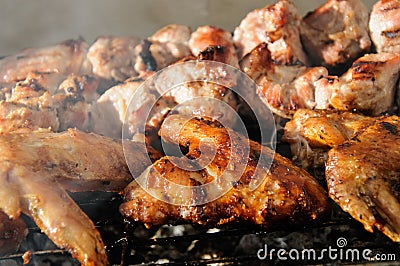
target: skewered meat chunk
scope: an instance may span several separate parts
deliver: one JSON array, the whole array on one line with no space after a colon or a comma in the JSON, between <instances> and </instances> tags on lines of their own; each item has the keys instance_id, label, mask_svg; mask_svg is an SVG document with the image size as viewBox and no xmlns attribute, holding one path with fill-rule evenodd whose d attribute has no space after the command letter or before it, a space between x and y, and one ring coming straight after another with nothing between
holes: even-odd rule
<instances>
[{"instance_id":1,"label":"skewered meat chunk","mask_svg":"<svg viewBox=\"0 0 400 266\"><path fill-rule=\"evenodd\" d=\"M387 52L396 53L400 52L400 1L396 0L380 0L375 3L372 9L369 22L369 26L371 38L373 42L378 53L383 52Z\"/></svg>"},{"instance_id":2,"label":"skewered meat chunk","mask_svg":"<svg viewBox=\"0 0 400 266\"><path fill-rule=\"evenodd\" d=\"M297 109L304 108L312 109L316 105L314 97L315 91L315 83L323 77L328 75L327 70L323 67L316 67L312 68L297 64L296 65L282 64L275 62L272 57L267 44L265 43L259 45L243 58L240 63L241 69L257 83L257 91L260 98L274 113L286 118L291 118L294 113Z\"/></svg>"},{"instance_id":3,"label":"skewered meat chunk","mask_svg":"<svg viewBox=\"0 0 400 266\"><path fill-rule=\"evenodd\" d=\"M368 11L361 0L328 0L327 2L305 16L304 20L304 25L301 29L301 36L304 47L313 64L318 65L322 65L330 68L339 67L351 62L359 56L369 51L371 44L368 32Z\"/></svg>"},{"instance_id":4,"label":"skewered meat chunk","mask_svg":"<svg viewBox=\"0 0 400 266\"><path fill-rule=\"evenodd\" d=\"M368 54L356 60L350 69L340 77L325 77L316 83L316 98L317 108L321 109L334 108L338 110L345 110L350 111L354 109L369 115L376 116L382 113L393 109L397 80L398 82L400 67L400 54L381 53L379 54Z\"/></svg>"},{"instance_id":5,"label":"skewered meat chunk","mask_svg":"<svg viewBox=\"0 0 400 266\"><path fill-rule=\"evenodd\" d=\"M171 24L164 27L158 31L148 38L151 44L149 50L151 54L154 59L157 66L157 70L160 70L177 61L185 57L192 55L188 44L191 36L192 30L188 27L183 25L175 24Z\"/></svg>"},{"instance_id":6,"label":"skewered meat chunk","mask_svg":"<svg viewBox=\"0 0 400 266\"><path fill-rule=\"evenodd\" d=\"M67 250L84 265L107 265L107 258L102 240L99 233L89 218L79 208L69 196L65 190L74 191L90 191L94 190L111 191L119 191L131 181L132 177L125 160L124 153L120 142L93 134L89 134L70 129L69 131L63 133L35 132L20 133L14 132L0 135L1 160L0 167L0 181L1 185L0 196L0 209L7 214L10 218L17 219L22 212L33 218L37 224L59 247ZM150 149L149 156L143 143L125 142L124 150L130 157L138 159L130 163L133 167L132 174L137 175L147 167L148 158L152 159L159 158L158 153Z\"/></svg>"},{"instance_id":7,"label":"skewered meat chunk","mask_svg":"<svg viewBox=\"0 0 400 266\"><path fill-rule=\"evenodd\" d=\"M291 64L299 62L307 64L308 60L306 54L304 53L300 38L300 29L302 21L297 9L290 1L285 0L281 0L275 4L267 6L261 9L257 9L249 13L241 22L239 26L235 29L233 39L238 50L238 55L240 59L261 43L266 42L271 53L273 61L282 64Z\"/></svg>"},{"instance_id":8,"label":"skewered meat chunk","mask_svg":"<svg viewBox=\"0 0 400 266\"><path fill-rule=\"evenodd\" d=\"M398 116L391 116L377 118L374 124L368 128L351 140L344 143L329 151L326 167L326 176L330 197L336 201L342 208L345 211L349 213L357 220L363 224L366 230L372 232L374 228L380 230L392 240L396 242L400 242L400 222L399 218L400 210L400 196L399 191L400 169L399 165L400 155L400 120Z\"/></svg>"},{"instance_id":9,"label":"skewered meat chunk","mask_svg":"<svg viewBox=\"0 0 400 266\"><path fill-rule=\"evenodd\" d=\"M232 36L229 32L219 28L210 26L203 26L198 28L195 32L193 32L189 41L189 46L193 55L198 56L210 49L220 53L215 61L222 62L238 68L238 59L235 48L233 43Z\"/></svg>"},{"instance_id":10,"label":"skewered meat chunk","mask_svg":"<svg viewBox=\"0 0 400 266\"><path fill-rule=\"evenodd\" d=\"M92 65L94 74L105 79L113 79L117 81L122 81L130 77L139 75L135 71L134 67L137 57L135 47L140 44L141 39L134 37L121 37L103 36L98 38L90 47L87 54L88 59Z\"/></svg>"},{"instance_id":11,"label":"skewered meat chunk","mask_svg":"<svg viewBox=\"0 0 400 266\"><path fill-rule=\"evenodd\" d=\"M171 204L155 198L147 192L134 180L125 190L125 202L120 207L121 213L126 217L151 225L155 224L174 223L182 221L197 223L209 226L221 225L231 222L248 222L267 227L272 226L277 223L300 223L314 220L320 217L330 208L324 191L319 185L307 172L294 166L289 160L258 144L228 129L223 128L220 124L202 119L194 119L188 120L185 116L174 115L168 117L161 128L161 136L166 142L178 144L187 150L186 157L195 160L191 165L204 163L208 158L202 156L215 144L215 155L204 169L195 171L185 170L175 165L179 159L172 157L163 157L146 170L142 175L147 175L147 188L154 192L162 199L179 204ZM186 194L179 190L171 189L166 180L182 185L189 186L189 190ZM233 187L227 193L210 202L206 201L224 189L231 180ZM240 169L240 164L244 167L244 171L239 180L233 182L231 175ZM198 185L208 183L216 180L216 186L212 188L199 188ZM232 141L237 142L238 153L231 154ZM250 145L249 156L244 158L243 145ZM255 190L251 190L251 183L257 180L261 183ZM271 166L269 171L264 168L269 161ZM262 164L260 168L256 169L258 163ZM207 203L198 205L205 200ZM265 160L260 156L266 156Z\"/></svg>"},{"instance_id":12,"label":"skewered meat chunk","mask_svg":"<svg viewBox=\"0 0 400 266\"><path fill-rule=\"evenodd\" d=\"M330 149L351 139L358 134L374 123L375 119L364 115L341 111L315 110L300 109L294 115L292 120L286 123L284 132L283 141L290 143L291 151L293 156L292 160L305 169L324 167L327 157L327 153Z\"/></svg>"},{"instance_id":13,"label":"skewered meat chunk","mask_svg":"<svg viewBox=\"0 0 400 266\"><path fill-rule=\"evenodd\" d=\"M68 40L56 45L52 46L34 49L35 48L26 49L15 55L8 56L0 60L0 83L8 83L25 80L29 74L33 72L48 73L56 73L64 75L67 75L71 73L84 74L91 74L91 64L86 60L86 56L89 46L82 38L77 40Z\"/></svg>"}]
</instances>

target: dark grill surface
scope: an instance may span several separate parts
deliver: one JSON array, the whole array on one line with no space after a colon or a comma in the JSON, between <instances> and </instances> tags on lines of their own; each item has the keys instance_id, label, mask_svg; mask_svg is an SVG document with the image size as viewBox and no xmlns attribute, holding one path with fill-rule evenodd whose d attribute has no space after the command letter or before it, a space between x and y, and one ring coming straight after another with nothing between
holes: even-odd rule
<instances>
[{"instance_id":1,"label":"dark grill surface","mask_svg":"<svg viewBox=\"0 0 400 266\"><path fill-rule=\"evenodd\" d=\"M274 265L339 264L362 264L366 262L362 259L358 261L332 260L327 256L320 260L291 260L284 261L278 260L275 252L265 260L258 259L257 251L267 245L269 250L282 248L286 250L293 249L301 250L306 248L318 251L329 246L337 248L336 242L339 237L344 237L348 242L346 248L355 248L361 251L366 248L371 249L373 253L395 254L398 261L400 257L399 245L390 241L380 233L371 234L365 231L360 224L353 220L337 208L333 212L332 217L329 221L303 227L277 228L267 231L259 228L246 225L237 225L216 229L210 229L193 225L183 225L165 226L146 229L143 225L124 221L118 211L118 207L121 202L121 197L113 193L74 193L73 197L96 224L106 244L110 263L114 265L204 265L208 264L219 265ZM26 218L29 228L29 234L16 254L0 257L0 265L23 265L22 255L28 251L32 254L28 265L80 265L77 261L71 258L69 254L57 248L30 220Z\"/></svg>"}]
</instances>

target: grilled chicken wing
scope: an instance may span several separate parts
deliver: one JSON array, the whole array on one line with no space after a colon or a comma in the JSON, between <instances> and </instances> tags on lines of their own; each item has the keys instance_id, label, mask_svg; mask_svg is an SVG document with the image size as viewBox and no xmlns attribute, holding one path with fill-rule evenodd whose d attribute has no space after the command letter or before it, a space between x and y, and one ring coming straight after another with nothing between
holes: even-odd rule
<instances>
[{"instance_id":1,"label":"grilled chicken wing","mask_svg":"<svg viewBox=\"0 0 400 266\"><path fill-rule=\"evenodd\" d=\"M369 22L369 26L371 38L376 48L377 52L390 52L395 53L400 52L400 1L396 0L380 0L375 3L372 9Z\"/></svg>"},{"instance_id":2,"label":"grilled chicken wing","mask_svg":"<svg viewBox=\"0 0 400 266\"><path fill-rule=\"evenodd\" d=\"M250 141L241 135L208 120L196 119L187 120L186 117L173 115L167 118L161 129L161 137L168 142L178 144L187 151L186 157L197 161L190 165L201 164L210 159L212 160L203 170L193 171L184 170L174 165L181 160L173 157L163 157L144 172L147 188L155 193L162 199L178 204L174 205L157 199L148 194L135 180L125 190L125 202L120 207L121 213L126 217L151 225L155 224L174 223L181 221L197 223L209 226L221 225L230 222L248 222L268 227L274 225L274 222L297 223L309 221L319 218L330 208L324 191L314 179L305 171L296 167L288 160L255 142ZM189 187L189 191L176 190L168 184L166 180ZM198 204L212 199L232 183L232 187L227 193L212 201L204 204ZM233 182L232 176L242 165L245 170L238 181ZM203 158L204 151L208 151L215 144L215 158ZM238 154L231 154L232 141L237 142ZM209 188L201 188L197 185L210 183L216 181L216 186ZM252 192L251 183L257 178L261 184ZM249 157L244 156L245 151L240 147L250 144ZM260 153L267 158L260 159ZM264 169L270 163L270 170ZM256 170L258 163L263 165Z\"/></svg>"},{"instance_id":3,"label":"grilled chicken wing","mask_svg":"<svg viewBox=\"0 0 400 266\"><path fill-rule=\"evenodd\" d=\"M391 239L396 242L400 242L400 196L399 191L400 169L399 165L400 155L400 118L396 116L385 117L377 118L374 124L353 139L344 143L329 151L326 167L326 177L330 196L341 206L344 211L348 212L357 220L361 222L366 230L372 232L374 227L381 231Z\"/></svg>"},{"instance_id":4,"label":"grilled chicken wing","mask_svg":"<svg viewBox=\"0 0 400 266\"><path fill-rule=\"evenodd\" d=\"M374 123L375 119L364 115L347 112L320 110L314 110L300 109L294 115L292 120L285 124L284 136L282 140L290 143L291 151L293 156L292 160L297 164L306 169L313 168L324 167L327 157L327 152L332 148L349 140L361 132L366 128Z\"/></svg>"},{"instance_id":5,"label":"grilled chicken wing","mask_svg":"<svg viewBox=\"0 0 400 266\"><path fill-rule=\"evenodd\" d=\"M87 191L94 190L119 191L133 179L126 163L121 143L98 135L83 133L72 129L64 133L34 132L20 133L16 132L0 135L1 162L0 167L0 209L11 218L16 219L23 212L34 219L37 224L59 247L67 250L84 265L107 265L107 260L104 245L98 232L89 218L83 213L66 192L65 189L72 191ZM138 160L133 162L133 175L137 175L147 167L146 161L148 157L145 146L141 143L127 142L124 148L127 153ZM156 152L150 151L150 158L157 157Z\"/></svg>"},{"instance_id":6,"label":"grilled chicken wing","mask_svg":"<svg viewBox=\"0 0 400 266\"><path fill-rule=\"evenodd\" d=\"M272 57L267 44L265 43L259 45L243 58L240 63L242 71L251 77L257 83L257 87L258 94L261 99L274 113L290 119L296 110L302 108L312 108L316 105L314 97L315 91L315 83L323 77L328 75L328 71L323 67L318 67L310 68L303 65L299 65L281 64L274 61Z\"/></svg>"},{"instance_id":7,"label":"grilled chicken wing","mask_svg":"<svg viewBox=\"0 0 400 266\"><path fill-rule=\"evenodd\" d=\"M290 1L285 0L281 0L275 4L267 6L261 9L257 9L249 13L241 22L239 26L235 29L233 39L238 50L239 59L243 57L261 43L266 42L271 53L271 56L274 61L281 64L291 64L299 62L307 64L308 60L306 54L304 53L300 38L300 28L302 21L297 9Z\"/></svg>"},{"instance_id":8,"label":"grilled chicken wing","mask_svg":"<svg viewBox=\"0 0 400 266\"><path fill-rule=\"evenodd\" d=\"M397 81L398 81L400 68L400 54L381 53L379 54L368 54L356 60L350 69L339 78L331 76L323 78L316 83L316 108L323 109L332 108L350 111L355 109L366 114L376 116L393 108Z\"/></svg>"},{"instance_id":9,"label":"grilled chicken wing","mask_svg":"<svg viewBox=\"0 0 400 266\"><path fill-rule=\"evenodd\" d=\"M301 36L304 47L313 64L318 65L322 65L330 68L337 67L352 61L362 54L368 52L371 45L371 41L368 32L368 11L361 0L348 0L344 1L336 0L330 0L312 12L311 12L303 19L304 25L301 29Z\"/></svg>"}]
</instances>

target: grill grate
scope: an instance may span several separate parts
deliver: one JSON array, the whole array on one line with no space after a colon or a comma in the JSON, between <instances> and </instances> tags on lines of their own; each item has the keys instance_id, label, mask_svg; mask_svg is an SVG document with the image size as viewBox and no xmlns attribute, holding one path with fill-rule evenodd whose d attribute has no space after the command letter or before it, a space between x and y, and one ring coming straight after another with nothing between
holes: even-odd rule
<instances>
[{"instance_id":1,"label":"grill grate","mask_svg":"<svg viewBox=\"0 0 400 266\"><path fill-rule=\"evenodd\" d=\"M372 234L366 232L360 224L350 218L338 208L334 209L332 219L327 222L300 227L282 228L266 231L257 227L236 225L219 229L208 229L194 225L186 225L164 226L147 229L142 224L125 222L118 212L118 207L122 200L119 195L112 193L75 193L71 195L96 224L107 246L110 263L114 265L154 265L158 264L173 265L203 265L207 264L222 265L259 265L261 261L257 258L257 251L266 244L272 249L295 249L314 248L318 252L323 248L330 246L336 247L336 240L340 237L346 238L348 242L347 248L370 249L375 253L391 253L396 254L396 258L400 259L400 250L398 244L392 242L379 232ZM79 263L54 245L30 220L25 217L29 227L29 234L17 253L0 258L0 265L23 265L23 253L30 251L31 258L30 265L79 265ZM292 265L330 263L334 262L328 258L323 260L309 261L293 261ZM289 264L278 260L275 253L264 262L266 265L273 264ZM351 261L343 261L343 264L351 264ZM357 261L361 263L366 261Z\"/></svg>"}]
</instances>

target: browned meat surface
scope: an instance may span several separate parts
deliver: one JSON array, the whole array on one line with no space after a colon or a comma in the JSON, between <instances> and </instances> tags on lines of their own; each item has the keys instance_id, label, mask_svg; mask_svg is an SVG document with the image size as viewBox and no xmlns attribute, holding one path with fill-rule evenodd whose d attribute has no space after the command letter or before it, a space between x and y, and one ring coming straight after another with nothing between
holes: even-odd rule
<instances>
[{"instance_id":1,"label":"browned meat surface","mask_svg":"<svg viewBox=\"0 0 400 266\"><path fill-rule=\"evenodd\" d=\"M133 37L124 37L102 36L97 39L90 47L87 54L88 59L92 65L94 74L105 79L112 79L118 81L122 81L130 77L139 75L137 74L134 68L137 56L135 48L141 41L139 38Z\"/></svg>"},{"instance_id":2,"label":"browned meat surface","mask_svg":"<svg viewBox=\"0 0 400 266\"><path fill-rule=\"evenodd\" d=\"M283 141L290 143L291 151L293 156L292 160L303 168L307 169L312 168L323 167L327 159L327 153L330 149L351 139L358 134L374 123L374 118L358 114L347 112L320 110L314 110L300 109L294 115L292 120L286 123L284 132Z\"/></svg>"},{"instance_id":3,"label":"browned meat surface","mask_svg":"<svg viewBox=\"0 0 400 266\"><path fill-rule=\"evenodd\" d=\"M189 46L189 42L192 32L190 28L186 26L177 24L172 24L166 26L158 31L148 38L151 43L149 50L151 54L154 59L157 66L157 70L163 69L169 65L176 62L181 59L188 56L192 55Z\"/></svg>"},{"instance_id":4,"label":"browned meat surface","mask_svg":"<svg viewBox=\"0 0 400 266\"><path fill-rule=\"evenodd\" d=\"M14 220L9 218L4 212L0 212L0 255L10 254L17 251L20 244L28 233L28 229L22 219L20 218Z\"/></svg>"},{"instance_id":5,"label":"browned meat surface","mask_svg":"<svg viewBox=\"0 0 400 266\"><path fill-rule=\"evenodd\" d=\"M300 28L302 21L297 9L290 1L284 0L279 0L276 4L267 6L261 9L257 9L249 13L241 22L239 26L235 29L233 38L238 51L239 58L243 57L261 43L267 43L273 60L278 63L283 64L291 64L299 61L307 65L308 60L303 50L300 38Z\"/></svg>"},{"instance_id":6,"label":"browned meat surface","mask_svg":"<svg viewBox=\"0 0 400 266\"><path fill-rule=\"evenodd\" d=\"M341 206L343 210L349 213L357 220L363 224L366 230L372 232L374 228L378 229L388 236L393 241L400 242L400 196L399 192L400 182L400 166L399 162L400 158L400 118L396 116L385 117L377 118L374 124L353 139L344 143L333 149L329 152L328 160L326 166L326 177L330 196Z\"/></svg>"},{"instance_id":7,"label":"browned meat surface","mask_svg":"<svg viewBox=\"0 0 400 266\"><path fill-rule=\"evenodd\" d=\"M203 26L198 28L195 32L193 32L189 41L189 46L193 55L198 56L211 50L219 55L213 60L232 65L230 66L238 67L238 59L235 48L233 42L231 33L222 29L216 27L210 26ZM206 57L201 59L207 59Z\"/></svg>"},{"instance_id":8,"label":"browned meat surface","mask_svg":"<svg viewBox=\"0 0 400 266\"><path fill-rule=\"evenodd\" d=\"M1 160L0 167L0 209L11 218L17 219L22 211L32 218L57 246L68 251L84 265L107 265L107 258L104 246L99 233L89 218L79 208L64 190L77 191L101 190L106 191L119 191L131 181L132 177L125 160L121 142L96 135L84 133L71 129L63 133L36 132L20 133L13 132L0 135ZM131 163L134 176L140 174L148 165L147 152L143 143L125 142L124 150L129 157L137 159ZM150 149L150 158L154 159L158 157L158 153Z\"/></svg>"},{"instance_id":9,"label":"browned meat surface","mask_svg":"<svg viewBox=\"0 0 400 266\"><path fill-rule=\"evenodd\" d=\"M5 94L5 99L0 101L0 132L2 133L24 128L35 130L41 128L49 128L53 131L62 131L72 127L84 130L90 129L91 125L91 103L99 97L97 91L100 87L100 81L96 78L89 76L78 76L71 74L57 87L48 89L41 86L40 81L28 77L25 81L19 82Z\"/></svg>"},{"instance_id":10,"label":"browned meat surface","mask_svg":"<svg viewBox=\"0 0 400 266\"><path fill-rule=\"evenodd\" d=\"M7 83L25 80L31 72L50 73L56 73L66 75L72 73L87 74L91 74L91 64L86 60L86 56L88 48L88 44L84 40L80 39L78 40L68 40L59 44L52 46L40 48L32 48L24 50L17 54L16 55L8 56L0 60L0 83Z\"/></svg>"},{"instance_id":11,"label":"browned meat surface","mask_svg":"<svg viewBox=\"0 0 400 266\"><path fill-rule=\"evenodd\" d=\"M185 221L210 226L220 225L232 222L248 222L267 227L285 223L289 224L307 222L320 218L329 208L328 200L324 191L314 179L305 171L296 167L288 160L255 142L250 141L241 135L208 120L194 119L187 121L186 117L174 115L167 118L161 130L161 137L168 142L178 144L187 151L186 156L194 161L190 163L194 168L197 163L201 165L211 159L210 163L201 170L195 171L188 171L171 164L183 160L172 157L162 157L143 173L145 179L148 190L157 195L162 200L158 200L149 194L134 180L125 190L125 202L120 207L121 213L126 217L151 225L156 224L173 223ZM230 185L234 186L227 193L210 202L200 205L196 204L212 199ZM175 189L168 184L167 180L183 185L189 186L187 190ZM243 167L243 173L237 181L233 182L233 176L239 169ZM209 159L205 152L215 146L215 157ZM197 185L209 183L215 181L215 186L203 188ZM237 153L231 155L232 141L236 143ZM255 190L251 190L251 183L259 181L259 185ZM270 171L262 170L268 163L272 161ZM250 143L249 156L247 157L244 147ZM168 203L163 200L169 200L177 205ZM258 163L263 165L256 170Z\"/></svg>"},{"instance_id":12,"label":"browned meat surface","mask_svg":"<svg viewBox=\"0 0 400 266\"><path fill-rule=\"evenodd\" d=\"M400 52L400 1L396 0L381 0L376 2L372 9L369 22L369 27L371 38L376 48L377 52L389 52L396 53Z\"/></svg>"},{"instance_id":13,"label":"browned meat surface","mask_svg":"<svg viewBox=\"0 0 400 266\"><path fill-rule=\"evenodd\" d=\"M248 75L257 83L257 90L260 98L275 114L290 119L296 110L302 108L314 108L316 104L314 96L315 92L315 82L328 74L327 70L323 67L316 67L312 68L297 64L296 65L282 64L275 62L272 57L267 44L264 43L259 45L243 58L240 63L242 71Z\"/></svg>"},{"instance_id":14,"label":"browned meat surface","mask_svg":"<svg viewBox=\"0 0 400 266\"><path fill-rule=\"evenodd\" d=\"M306 15L302 29L301 36L304 47L313 64L318 65L322 65L328 67L333 67L351 62L359 56L369 51L371 44L368 32L368 11L361 0L329 0L312 12Z\"/></svg>"},{"instance_id":15,"label":"browned meat surface","mask_svg":"<svg viewBox=\"0 0 400 266\"><path fill-rule=\"evenodd\" d=\"M316 97L317 108L321 109L334 108L338 110L345 110L349 111L356 110L372 116L376 116L382 113L393 109L396 87L397 82L399 78L400 64L400 54L381 53L379 54L367 54L355 61L350 69L340 77L325 77L316 83Z\"/></svg>"}]
</instances>

